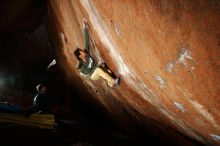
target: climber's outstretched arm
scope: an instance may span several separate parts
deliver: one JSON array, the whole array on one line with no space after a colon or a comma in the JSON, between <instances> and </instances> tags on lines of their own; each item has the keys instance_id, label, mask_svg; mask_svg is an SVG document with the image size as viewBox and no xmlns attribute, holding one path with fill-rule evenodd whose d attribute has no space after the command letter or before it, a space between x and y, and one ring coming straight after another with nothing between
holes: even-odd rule
<instances>
[{"instance_id":1,"label":"climber's outstretched arm","mask_svg":"<svg viewBox=\"0 0 220 146\"><path fill-rule=\"evenodd\" d=\"M86 21L84 19L83 23L83 27L84 39L84 48L87 52L88 54L90 52L89 48L90 50L89 45L89 38L88 25Z\"/></svg>"}]
</instances>

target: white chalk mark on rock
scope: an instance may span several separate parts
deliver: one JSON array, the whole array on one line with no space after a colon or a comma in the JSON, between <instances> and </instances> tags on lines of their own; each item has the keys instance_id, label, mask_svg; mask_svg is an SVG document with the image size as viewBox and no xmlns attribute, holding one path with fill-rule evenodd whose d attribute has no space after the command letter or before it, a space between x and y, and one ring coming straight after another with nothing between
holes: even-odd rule
<instances>
[{"instance_id":1,"label":"white chalk mark on rock","mask_svg":"<svg viewBox=\"0 0 220 146\"><path fill-rule=\"evenodd\" d=\"M199 113L213 125L213 126L218 127L213 117L209 112L204 109L204 106L203 106L197 102L195 101L189 100L197 112Z\"/></svg>"},{"instance_id":2,"label":"white chalk mark on rock","mask_svg":"<svg viewBox=\"0 0 220 146\"><path fill-rule=\"evenodd\" d=\"M178 110L179 109L181 112L185 112L186 111L183 105L177 102L174 102L174 104Z\"/></svg>"},{"instance_id":3,"label":"white chalk mark on rock","mask_svg":"<svg viewBox=\"0 0 220 146\"><path fill-rule=\"evenodd\" d=\"M166 87L166 83L164 79L161 77L157 75L154 76L156 77L154 77L156 81L158 81L159 84L161 89L165 88Z\"/></svg>"},{"instance_id":4,"label":"white chalk mark on rock","mask_svg":"<svg viewBox=\"0 0 220 146\"><path fill-rule=\"evenodd\" d=\"M220 142L220 136L215 134L210 134L212 138L216 141Z\"/></svg>"},{"instance_id":5,"label":"white chalk mark on rock","mask_svg":"<svg viewBox=\"0 0 220 146\"><path fill-rule=\"evenodd\" d=\"M172 72L174 70L175 64L176 63L168 63L166 67L166 70L170 72Z\"/></svg>"},{"instance_id":6,"label":"white chalk mark on rock","mask_svg":"<svg viewBox=\"0 0 220 146\"><path fill-rule=\"evenodd\" d=\"M177 63L181 63L185 65L186 65L186 59L192 60L191 53L185 48L181 48L180 50L180 54L176 62Z\"/></svg>"},{"instance_id":7,"label":"white chalk mark on rock","mask_svg":"<svg viewBox=\"0 0 220 146\"><path fill-rule=\"evenodd\" d=\"M185 48L181 48L180 51L179 56L176 60L176 61L168 63L165 68L168 72L172 72L173 71L175 66L178 64L183 64L185 67L187 64L187 60L193 60L192 56L191 58L191 53ZM193 69L195 69L194 66Z\"/></svg>"},{"instance_id":8,"label":"white chalk mark on rock","mask_svg":"<svg viewBox=\"0 0 220 146\"><path fill-rule=\"evenodd\" d=\"M66 44L67 42L66 38L63 32L60 32L60 37L61 35L62 41L64 41Z\"/></svg>"},{"instance_id":9,"label":"white chalk mark on rock","mask_svg":"<svg viewBox=\"0 0 220 146\"><path fill-rule=\"evenodd\" d=\"M119 36L121 31L120 32L120 27L118 23L114 23L114 26L116 34Z\"/></svg>"}]
</instances>

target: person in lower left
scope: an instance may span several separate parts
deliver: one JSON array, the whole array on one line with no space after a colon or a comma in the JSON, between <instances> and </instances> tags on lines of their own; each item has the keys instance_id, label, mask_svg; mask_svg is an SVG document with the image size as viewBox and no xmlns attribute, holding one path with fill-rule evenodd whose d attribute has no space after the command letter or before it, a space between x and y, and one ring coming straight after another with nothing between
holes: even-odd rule
<instances>
[{"instance_id":1,"label":"person in lower left","mask_svg":"<svg viewBox=\"0 0 220 146\"><path fill-rule=\"evenodd\" d=\"M47 89L46 85L42 84L38 84L36 88L38 92L36 96L34 98L33 102L33 106L30 108L26 110L25 115L27 117L28 117L33 114L36 113L40 112L43 113L51 113L53 104L52 100L49 97L47 91Z\"/></svg>"}]
</instances>

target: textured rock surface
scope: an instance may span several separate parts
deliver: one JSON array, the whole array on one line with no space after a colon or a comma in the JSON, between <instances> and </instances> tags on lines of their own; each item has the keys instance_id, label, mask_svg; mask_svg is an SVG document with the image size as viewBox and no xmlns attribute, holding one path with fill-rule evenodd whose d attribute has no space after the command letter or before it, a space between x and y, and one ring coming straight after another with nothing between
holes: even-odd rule
<instances>
[{"instance_id":1,"label":"textured rock surface","mask_svg":"<svg viewBox=\"0 0 220 146\"><path fill-rule=\"evenodd\" d=\"M134 119L147 127L148 121L145 119L151 119L153 124L159 125L160 124L169 126L192 138L204 143L209 144L219 145L220 141L220 121L219 86L220 44L220 1L210 0L195 0L189 1L167 0L95 0L67 0L55 1L51 0L49 3L49 24L51 39L54 46L61 51L59 55L64 67L69 73L72 79L83 90L89 91L93 96L93 100L100 104L124 125L126 125L125 120L129 118ZM80 76L76 69L78 61L73 56L74 47L83 47L82 22L83 18L87 20L90 27L92 50L97 59L103 59L116 74L121 76L121 85L113 89L109 88L104 80L91 81Z\"/></svg>"}]
</instances>

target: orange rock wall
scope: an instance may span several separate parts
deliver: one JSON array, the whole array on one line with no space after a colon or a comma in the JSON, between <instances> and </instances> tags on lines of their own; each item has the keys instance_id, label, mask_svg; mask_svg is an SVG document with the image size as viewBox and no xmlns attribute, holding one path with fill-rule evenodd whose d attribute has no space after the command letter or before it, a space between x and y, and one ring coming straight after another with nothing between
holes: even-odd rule
<instances>
[{"instance_id":1,"label":"orange rock wall","mask_svg":"<svg viewBox=\"0 0 220 146\"><path fill-rule=\"evenodd\" d=\"M99 103L123 124L127 114L132 118L143 124L150 118L156 122L166 125L175 129L190 137L206 144L220 145L220 102L219 90L220 86L219 74L220 56L220 2L213 0L195 0L189 1L167 0L67 0L49 1L49 2L49 23L53 26L49 26L55 37L54 41L55 45L60 51L59 55L65 69L69 72L71 79L93 95L95 101ZM116 74L121 76L121 85L112 89L108 87L106 82L102 80L92 81L80 76L76 69L78 63L76 59L73 55L74 48L79 47L83 48L83 40L82 23L83 19L87 19L90 29L91 49L96 59L104 60Z\"/></svg>"}]
</instances>

